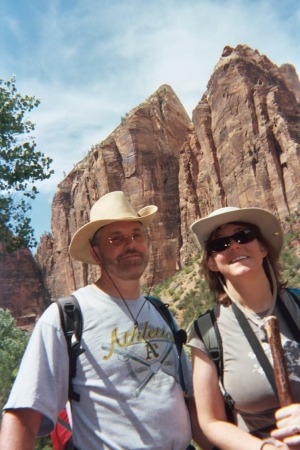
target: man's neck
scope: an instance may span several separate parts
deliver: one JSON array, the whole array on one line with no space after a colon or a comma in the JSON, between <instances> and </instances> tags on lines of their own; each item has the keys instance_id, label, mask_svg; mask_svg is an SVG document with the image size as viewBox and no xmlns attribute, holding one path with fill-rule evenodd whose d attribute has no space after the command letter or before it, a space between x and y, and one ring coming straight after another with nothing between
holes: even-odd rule
<instances>
[{"instance_id":1,"label":"man's neck","mask_svg":"<svg viewBox=\"0 0 300 450\"><path fill-rule=\"evenodd\" d=\"M125 300L133 300L138 298L140 294L140 285L139 280L111 280L101 276L99 280L95 282L95 286L100 289L107 294L114 297L121 298Z\"/></svg>"}]
</instances>

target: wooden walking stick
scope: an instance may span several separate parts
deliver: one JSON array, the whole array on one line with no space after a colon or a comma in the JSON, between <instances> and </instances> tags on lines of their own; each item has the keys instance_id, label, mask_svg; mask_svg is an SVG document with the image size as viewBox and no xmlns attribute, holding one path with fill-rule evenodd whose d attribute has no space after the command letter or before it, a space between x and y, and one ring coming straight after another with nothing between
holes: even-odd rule
<instances>
[{"instance_id":1,"label":"wooden walking stick","mask_svg":"<svg viewBox=\"0 0 300 450\"><path fill-rule=\"evenodd\" d=\"M276 316L267 316L264 320L268 341L270 345L271 350L273 359L275 380L278 392L279 403L281 407L286 406L293 403L287 370L286 363L281 343L281 339L279 326L278 321Z\"/></svg>"}]
</instances>

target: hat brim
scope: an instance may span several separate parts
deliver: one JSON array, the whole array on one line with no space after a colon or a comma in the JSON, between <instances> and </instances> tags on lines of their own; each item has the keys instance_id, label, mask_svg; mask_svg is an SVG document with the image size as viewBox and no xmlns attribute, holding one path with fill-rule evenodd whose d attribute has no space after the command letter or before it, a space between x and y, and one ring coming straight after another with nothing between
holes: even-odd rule
<instances>
[{"instance_id":1,"label":"hat brim","mask_svg":"<svg viewBox=\"0 0 300 450\"><path fill-rule=\"evenodd\" d=\"M191 226L191 228L196 238L202 247L205 248L205 245L212 233L219 227L227 223L238 222L243 222L255 225L259 228L263 236L268 243L270 243L276 252L277 258L279 255L283 245L283 232L280 223L273 214L261 208L252 207L248 208L231 208L229 207L227 211L221 208L219 213L213 213L209 216L194 222Z\"/></svg>"},{"instance_id":2,"label":"hat brim","mask_svg":"<svg viewBox=\"0 0 300 450\"><path fill-rule=\"evenodd\" d=\"M71 257L81 262L89 264L98 264L98 262L93 258L91 248L90 241L98 229L102 228L106 225L116 222L125 221L134 222L132 221L140 222L147 228L148 228L157 212L157 207L154 205L150 205L142 209L145 215L137 216L132 216L124 217L117 219L109 219L94 221L87 224L80 228L74 235L71 241L69 248L69 253Z\"/></svg>"}]
</instances>

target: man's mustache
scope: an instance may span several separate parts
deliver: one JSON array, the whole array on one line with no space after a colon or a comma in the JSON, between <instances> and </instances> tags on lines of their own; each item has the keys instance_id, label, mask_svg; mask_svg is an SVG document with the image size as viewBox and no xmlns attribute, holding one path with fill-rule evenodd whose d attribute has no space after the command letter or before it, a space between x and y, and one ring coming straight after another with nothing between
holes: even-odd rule
<instances>
[{"instance_id":1,"label":"man's mustache","mask_svg":"<svg viewBox=\"0 0 300 450\"><path fill-rule=\"evenodd\" d=\"M141 257L142 258L144 258L144 254L141 252L137 250L133 249L129 249L127 250L118 256L118 260L123 258L131 254L137 255Z\"/></svg>"}]
</instances>

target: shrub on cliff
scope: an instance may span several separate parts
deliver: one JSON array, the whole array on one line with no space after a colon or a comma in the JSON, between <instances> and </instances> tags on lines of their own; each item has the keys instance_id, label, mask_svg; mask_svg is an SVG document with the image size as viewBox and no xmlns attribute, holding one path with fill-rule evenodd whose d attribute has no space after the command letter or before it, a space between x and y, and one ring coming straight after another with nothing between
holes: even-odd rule
<instances>
[{"instance_id":1,"label":"shrub on cliff","mask_svg":"<svg viewBox=\"0 0 300 450\"><path fill-rule=\"evenodd\" d=\"M21 330L16 326L16 322L8 310L0 309L0 407L3 408L8 396L13 382L16 376L21 359L29 338L29 333Z\"/></svg>"}]
</instances>

